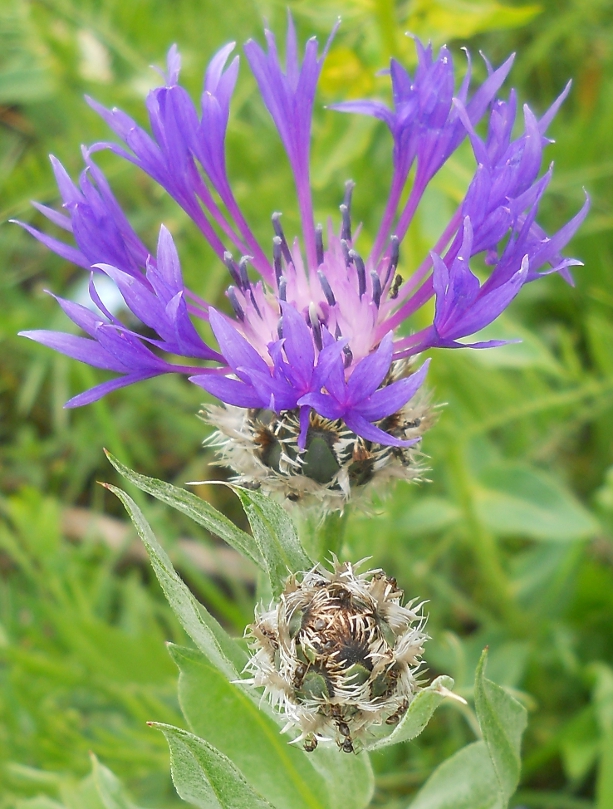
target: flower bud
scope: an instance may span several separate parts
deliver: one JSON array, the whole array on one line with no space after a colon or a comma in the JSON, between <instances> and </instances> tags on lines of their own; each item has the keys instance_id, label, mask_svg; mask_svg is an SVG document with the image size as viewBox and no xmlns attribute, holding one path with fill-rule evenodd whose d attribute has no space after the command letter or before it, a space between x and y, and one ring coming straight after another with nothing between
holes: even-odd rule
<instances>
[{"instance_id":1,"label":"flower bud","mask_svg":"<svg viewBox=\"0 0 613 809\"><path fill-rule=\"evenodd\" d=\"M318 743L334 741L342 752L357 752L375 738L377 726L398 724L421 685L416 677L424 644L428 637L423 630L426 619L421 612L421 604L402 605L403 591L398 588L395 580L378 569L356 574L354 565L334 559L332 572L318 565L309 571L290 576L278 601L256 612L256 620L247 629L253 654L245 669L253 675L249 682L264 689L264 695L288 720L284 730L297 728L300 732L295 741L302 741L306 752L314 751Z\"/></svg>"}]
</instances>

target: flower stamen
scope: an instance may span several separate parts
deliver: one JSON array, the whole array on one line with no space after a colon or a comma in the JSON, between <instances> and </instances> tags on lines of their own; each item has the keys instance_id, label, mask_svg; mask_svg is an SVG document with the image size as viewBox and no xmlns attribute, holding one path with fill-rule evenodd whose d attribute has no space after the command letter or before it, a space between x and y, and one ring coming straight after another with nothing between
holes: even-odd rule
<instances>
[{"instance_id":1,"label":"flower stamen","mask_svg":"<svg viewBox=\"0 0 613 809\"><path fill-rule=\"evenodd\" d=\"M318 268L323 264L324 260L323 226L320 224L318 224L315 229L316 249L317 263Z\"/></svg>"},{"instance_id":2,"label":"flower stamen","mask_svg":"<svg viewBox=\"0 0 613 809\"><path fill-rule=\"evenodd\" d=\"M355 250L351 249L349 251L349 256L356 270L358 281L358 290L359 298L361 299L366 291L366 274L364 262L360 255Z\"/></svg>"},{"instance_id":3,"label":"flower stamen","mask_svg":"<svg viewBox=\"0 0 613 809\"><path fill-rule=\"evenodd\" d=\"M281 240L280 242L283 256L287 264L293 264L293 258L280 222L281 212L275 212L271 217L275 234Z\"/></svg>"},{"instance_id":4,"label":"flower stamen","mask_svg":"<svg viewBox=\"0 0 613 809\"><path fill-rule=\"evenodd\" d=\"M323 271L320 268L317 272L318 278L323 292L327 302L331 307L336 305L336 300L331 287Z\"/></svg>"}]
</instances>

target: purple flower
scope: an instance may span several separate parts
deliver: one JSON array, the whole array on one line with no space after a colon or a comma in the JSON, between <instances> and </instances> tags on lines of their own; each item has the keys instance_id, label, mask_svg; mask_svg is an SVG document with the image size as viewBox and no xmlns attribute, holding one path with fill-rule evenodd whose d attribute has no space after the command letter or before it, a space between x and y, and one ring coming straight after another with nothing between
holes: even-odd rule
<instances>
[{"instance_id":1,"label":"purple flower","mask_svg":"<svg viewBox=\"0 0 613 809\"><path fill-rule=\"evenodd\" d=\"M389 70L393 94L393 109L376 100L354 101L333 105L339 111L375 116L385 122L392 134L394 174L381 225L368 256L359 250L352 231L351 210L352 183L346 183L339 229L316 227L309 178L310 130L317 83L335 28L321 54L314 38L308 41L301 61L290 15L283 66L272 33L266 32L266 49L250 40L244 50L265 104L277 128L292 169L302 227L301 236L288 241L277 212L272 214L272 251L258 243L233 194L226 171L225 144L231 98L238 75L239 57L227 63L235 44L224 46L207 68L199 110L179 83L180 57L174 45L170 50L163 85L148 95L149 133L121 111L90 102L123 144L101 142L84 150L85 170L76 186L56 159L51 158L64 208L62 214L39 204L37 210L73 236L74 245L55 239L27 225L22 225L55 253L91 272L90 295L99 313L58 298L61 308L86 336L36 330L24 335L84 362L120 374L69 401L69 407L91 402L115 388L164 373L181 372L229 406L294 414L299 430L298 448L304 451L311 415L337 423L368 442L401 450L416 442L392 423L422 385L428 363L410 375L399 361L433 347L490 347L499 341L460 343L493 321L528 282L553 271L571 280L568 267L578 263L559 254L586 216L588 205L551 237L535 222L539 204L550 180L551 168L539 177L546 130L569 88L540 120L525 106L523 131L513 139L517 106L513 90L506 101L497 95L511 68L512 57L496 70L487 65L488 79L471 91L470 66L457 91L452 56L445 47L436 55L416 39L418 65L413 77L394 59ZM227 296L233 315L220 313L184 286L178 256L170 233L162 226L155 257L134 232L91 155L106 148L139 167L164 188L195 222L231 275ZM404 282L398 273L400 246L428 183L467 136L475 157L475 174L454 217L415 273ZM96 290L96 278L101 272L113 280L128 307L148 332L129 328L105 308ZM397 335L398 327L433 298L435 315L430 326L407 336ZM481 282L470 268L471 259L482 254L490 274ZM208 321L218 346L208 346L196 328L197 320ZM486 117L487 136L480 139L475 126ZM412 168L415 174L405 202L401 203ZM165 358L169 355L186 359L183 365Z\"/></svg>"}]
</instances>

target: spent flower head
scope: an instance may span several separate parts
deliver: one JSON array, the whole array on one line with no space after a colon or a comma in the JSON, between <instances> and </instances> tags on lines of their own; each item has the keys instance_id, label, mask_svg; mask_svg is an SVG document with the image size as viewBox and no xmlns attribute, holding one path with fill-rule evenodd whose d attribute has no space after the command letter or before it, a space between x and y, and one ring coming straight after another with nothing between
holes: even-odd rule
<instances>
[{"instance_id":1,"label":"spent flower head","mask_svg":"<svg viewBox=\"0 0 613 809\"><path fill-rule=\"evenodd\" d=\"M288 719L284 730L299 729L295 742L303 741L305 750L313 751L319 742L335 742L343 752L356 752L374 739L378 728L397 725L421 685L417 675L424 644L428 637L423 630L425 619L415 601L402 605L403 594L393 578L388 578L380 569L356 573L359 564L340 563L334 558L332 572L319 565L309 571L290 576L278 601L257 612L255 622L248 627L247 633L251 640L252 655L246 670L253 675L247 682L264 689L264 696Z\"/></svg>"},{"instance_id":2,"label":"spent flower head","mask_svg":"<svg viewBox=\"0 0 613 809\"><path fill-rule=\"evenodd\" d=\"M258 243L229 185L225 149L230 103L238 72L238 56L229 61L234 44L223 46L207 67L199 110L179 83L180 57L174 45L169 51L164 85L147 95L150 134L123 112L89 101L122 143L98 143L83 151L85 169L75 184L58 161L51 158L64 209L61 213L37 203L37 210L73 237L72 245L24 224L25 228L50 249L91 273L91 308L57 297L61 308L86 336L44 330L24 331L25 336L117 375L70 399L68 407L87 404L120 387L165 373L182 373L223 403L206 409L205 416L217 429L212 439L223 460L237 471L241 482L279 490L294 500L318 499L329 508L341 508L354 489L399 477L415 478L420 471L416 446L432 418L422 386L429 361L417 368L414 358L429 348L494 347L502 342L469 339L499 316L525 284L553 271L570 281L569 266L579 263L559 253L585 218L588 203L555 234L549 236L535 221L539 204L551 178L551 168L539 175L547 129L569 88L540 119L524 106L523 128L518 126L515 93L500 99L498 93L511 68L512 58L494 70L486 61L488 76L480 86L472 88L470 64L457 90L451 52L415 42L419 64L412 75L394 59L389 66L394 106L367 99L331 105L340 112L374 116L385 122L392 136L393 175L380 226L369 250L359 242L350 211L354 183L346 183L338 224L316 225L309 176L310 133L316 86L335 28L320 54L316 38L308 40L301 60L290 15L283 66L274 35L267 30L265 49L252 40L245 45L245 55L287 154L295 182L302 233L286 236L279 213L272 211L272 244ZM136 165L164 188L193 220L229 275L227 315L184 286L179 257L170 232L162 225L156 251L143 243L123 213L93 155L103 148ZM409 278L399 274L401 245L428 184L466 137L475 156L475 171L464 198L438 240ZM112 280L142 327L130 328L105 306L96 284L103 275ZM431 324L410 333L399 329L417 311L434 302ZM470 267L478 255L490 270L482 281ZM208 322L217 345L208 345L195 324ZM486 119L485 138L476 129Z\"/></svg>"}]
</instances>

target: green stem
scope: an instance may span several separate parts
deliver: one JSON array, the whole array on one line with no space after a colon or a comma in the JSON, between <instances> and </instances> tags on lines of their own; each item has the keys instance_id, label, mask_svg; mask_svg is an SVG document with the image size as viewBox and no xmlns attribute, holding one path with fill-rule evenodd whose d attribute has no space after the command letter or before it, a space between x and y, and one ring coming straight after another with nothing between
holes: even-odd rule
<instances>
[{"instance_id":1,"label":"green stem","mask_svg":"<svg viewBox=\"0 0 613 809\"><path fill-rule=\"evenodd\" d=\"M324 563L329 562L331 554L339 556L342 549L348 514L348 509L346 506L343 513L333 512L320 519L318 515L311 514L303 515L299 522L299 534L304 547L309 556L314 560Z\"/></svg>"},{"instance_id":2,"label":"green stem","mask_svg":"<svg viewBox=\"0 0 613 809\"><path fill-rule=\"evenodd\" d=\"M339 556L342 548L349 510L346 506L342 513L336 512L332 512L325 517L322 524L319 529L319 543L320 551L319 558L323 561L322 557L329 557L331 553Z\"/></svg>"}]
</instances>

